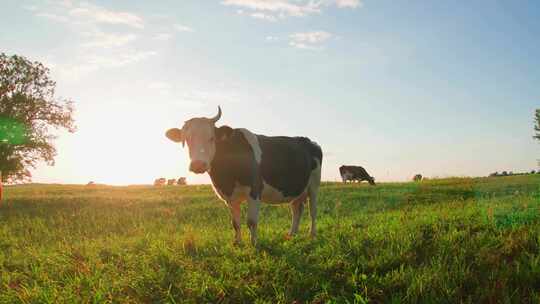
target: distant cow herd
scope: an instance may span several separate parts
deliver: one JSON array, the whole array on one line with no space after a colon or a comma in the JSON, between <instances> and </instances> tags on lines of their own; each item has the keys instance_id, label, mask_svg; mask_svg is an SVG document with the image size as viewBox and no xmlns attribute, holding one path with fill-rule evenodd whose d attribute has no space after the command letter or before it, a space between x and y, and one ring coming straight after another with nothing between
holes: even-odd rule
<instances>
[{"instance_id":1,"label":"distant cow herd","mask_svg":"<svg viewBox=\"0 0 540 304\"><path fill-rule=\"evenodd\" d=\"M160 178L155 179L153 185L156 186L163 186L167 185L168 186L181 185L185 185L187 184L186 179L185 177L181 177L177 179L167 179L162 177Z\"/></svg>"},{"instance_id":2,"label":"distant cow herd","mask_svg":"<svg viewBox=\"0 0 540 304\"><path fill-rule=\"evenodd\" d=\"M539 171L533 170L532 170L529 172L514 173L513 171L508 171L496 172L489 174L489 177L493 177L508 176L523 175L536 174L540 174L540 169Z\"/></svg>"}]
</instances>

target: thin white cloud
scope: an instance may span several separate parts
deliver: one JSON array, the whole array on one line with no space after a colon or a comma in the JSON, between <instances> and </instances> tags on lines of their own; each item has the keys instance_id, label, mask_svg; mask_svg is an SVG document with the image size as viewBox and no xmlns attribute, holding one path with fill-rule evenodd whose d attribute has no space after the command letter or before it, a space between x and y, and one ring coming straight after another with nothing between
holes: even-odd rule
<instances>
[{"instance_id":1,"label":"thin white cloud","mask_svg":"<svg viewBox=\"0 0 540 304\"><path fill-rule=\"evenodd\" d=\"M37 12L36 11L35 16L45 18L56 22L63 23L67 23L71 20L68 17L52 13L44 12Z\"/></svg>"},{"instance_id":2,"label":"thin white cloud","mask_svg":"<svg viewBox=\"0 0 540 304\"><path fill-rule=\"evenodd\" d=\"M144 23L142 18L135 14L129 12L115 11L106 9L102 7L84 2L82 2L77 5L69 9L68 14L74 18L85 19L90 22L110 24L115 24L124 25L136 28L144 28Z\"/></svg>"},{"instance_id":3,"label":"thin white cloud","mask_svg":"<svg viewBox=\"0 0 540 304\"><path fill-rule=\"evenodd\" d=\"M168 33L159 33L154 36L154 39L162 41L166 41L171 39L173 36L172 34Z\"/></svg>"},{"instance_id":4,"label":"thin white cloud","mask_svg":"<svg viewBox=\"0 0 540 304\"><path fill-rule=\"evenodd\" d=\"M324 31L312 31L310 32L300 32L289 35L289 45L301 49L322 49L322 44L333 36L331 33Z\"/></svg>"},{"instance_id":5,"label":"thin white cloud","mask_svg":"<svg viewBox=\"0 0 540 304\"><path fill-rule=\"evenodd\" d=\"M292 40L300 42L304 42L312 44L320 43L323 42L328 39L333 35L329 33L324 31L313 31L311 32L301 32L292 34L289 36Z\"/></svg>"},{"instance_id":6,"label":"thin white cloud","mask_svg":"<svg viewBox=\"0 0 540 304\"><path fill-rule=\"evenodd\" d=\"M91 39L85 42L80 45L86 48L94 48L92 47L101 48L109 48L120 47L125 45L137 39L137 35L130 33L124 34L112 33L108 33L97 30L83 33L83 35Z\"/></svg>"},{"instance_id":7,"label":"thin white cloud","mask_svg":"<svg viewBox=\"0 0 540 304\"><path fill-rule=\"evenodd\" d=\"M102 54L90 54L81 56L74 61L76 62L61 64L54 64L58 73L59 73L62 78L67 79L76 80L89 73L99 70L106 69L117 68L139 62L157 54L155 51L126 51L122 50L122 52Z\"/></svg>"},{"instance_id":8,"label":"thin white cloud","mask_svg":"<svg viewBox=\"0 0 540 304\"><path fill-rule=\"evenodd\" d=\"M321 0L317 1L311 0L222 0L221 5L238 7L237 13L243 15L245 10L250 10L253 12L248 14L250 17L270 21L274 21L288 17L301 17L321 13L322 9L326 7L333 6L340 8L357 8L362 6L361 0Z\"/></svg>"},{"instance_id":9,"label":"thin white cloud","mask_svg":"<svg viewBox=\"0 0 540 304\"><path fill-rule=\"evenodd\" d=\"M305 44L305 43L296 42L294 41L290 41L289 44L291 46L300 49L306 49L315 50L320 48L321 47L317 47Z\"/></svg>"},{"instance_id":10,"label":"thin white cloud","mask_svg":"<svg viewBox=\"0 0 540 304\"><path fill-rule=\"evenodd\" d=\"M176 31L181 32L194 32L194 30L190 27L184 25L178 24L174 24L173 27Z\"/></svg>"},{"instance_id":11,"label":"thin white cloud","mask_svg":"<svg viewBox=\"0 0 540 304\"><path fill-rule=\"evenodd\" d=\"M279 41L280 39L279 37L273 36L268 36L264 39L266 39L266 41L272 42Z\"/></svg>"},{"instance_id":12,"label":"thin white cloud","mask_svg":"<svg viewBox=\"0 0 540 304\"><path fill-rule=\"evenodd\" d=\"M355 8L363 6L361 5L363 4L359 1L361 0L336 0L336 5L341 8L345 8L349 7L350 8Z\"/></svg>"},{"instance_id":13,"label":"thin white cloud","mask_svg":"<svg viewBox=\"0 0 540 304\"><path fill-rule=\"evenodd\" d=\"M139 29L144 28L144 22L142 18L135 14L130 12L110 10L103 7L86 2L72 1L52 1L48 6L27 6L23 8L33 12L37 16L46 18L54 21L75 24L93 24L95 25L102 24L123 25Z\"/></svg>"},{"instance_id":14,"label":"thin white cloud","mask_svg":"<svg viewBox=\"0 0 540 304\"><path fill-rule=\"evenodd\" d=\"M309 14L316 13L320 12L319 5L312 2L310 2L303 4L297 4L293 1L287 0L224 0L221 4L228 6L234 6L252 10L257 11L265 11L273 13L282 14L289 16L304 16Z\"/></svg>"},{"instance_id":15,"label":"thin white cloud","mask_svg":"<svg viewBox=\"0 0 540 304\"><path fill-rule=\"evenodd\" d=\"M114 56L92 56L90 62L91 63L99 67L110 68L119 67L140 61L157 54L155 51L133 51L131 52L123 52L118 54Z\"/></svg>"},{"instance_id":16,"label":"thin white cloud","mask_svg":"<svg viewBox=\"0 0 540 304\"><path fill-rule=\"evenodd\" d=\"M258 12L257 13L253 13L249 15L252 17L258 19L260 19L268 21L273 22L277 21L277 18L272 15L262 13Z\"/></svg>"}]
</instances>

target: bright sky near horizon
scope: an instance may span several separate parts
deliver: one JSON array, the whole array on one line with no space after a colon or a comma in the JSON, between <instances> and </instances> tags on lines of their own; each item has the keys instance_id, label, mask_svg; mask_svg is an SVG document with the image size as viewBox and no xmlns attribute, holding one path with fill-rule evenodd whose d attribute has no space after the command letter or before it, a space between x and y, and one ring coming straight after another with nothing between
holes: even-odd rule
<instances>
[{"instance_id":1,"label":"bright sky near horizon","mask_svg":"<svg viewBox=\"0 0 540 304\"><path fill-rule=\"evenodd\" d=\"M187 152L163 136L168 128L181 125L188 117L215 116L218 104L224 109L221 124L247 128L260 135L306 135L324 147L323 180L337 180L340 164L360 164L380 181L407 180L416 172L428 176L480 176L496 171L526 171L537 168L540 145L532 139L534 109L540 107L540 1L486 1L311 0L121 1L25 1L3 0L0 5L0 52L22 55L48 65L57 84L57 95L75 100L78 131L74 134L60 133L57 143L58 153L55 167L41 166L33 172L35 182L134 184L151 183L154 178L187 176L190 183L209 182L208 177L187 173Z\"/></svg>"}]
</instances>

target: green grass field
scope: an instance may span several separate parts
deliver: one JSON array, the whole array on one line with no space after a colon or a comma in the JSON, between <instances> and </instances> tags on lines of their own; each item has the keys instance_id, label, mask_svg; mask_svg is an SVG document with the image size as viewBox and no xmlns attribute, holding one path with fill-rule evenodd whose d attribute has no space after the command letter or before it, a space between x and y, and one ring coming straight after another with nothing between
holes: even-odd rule
<instances>
[{"instance_id":1,"label":"green grass field","mask_svg":"<svg viewBox=\"0 0 540 304\"><path fill-rule=\"evenodd\" d=\"M506 177L444 179L412 183L383 183L375 187L365 185L325 183L320 191L318 238L309 238L309 212L304 212L299 236L289 239L285 237L290 225L289 206L263 206L260 217L258 246L253 248L249 243L247 226L243 224L243 245L234 246L228 208L218 200L209 186L163 187L132 187L41 185L7 187L5 201L0 210L0 303L57 303L74 302L97 303L374 303L523 303L540 302L540 175Z\"/></svg>"}]
</instances>

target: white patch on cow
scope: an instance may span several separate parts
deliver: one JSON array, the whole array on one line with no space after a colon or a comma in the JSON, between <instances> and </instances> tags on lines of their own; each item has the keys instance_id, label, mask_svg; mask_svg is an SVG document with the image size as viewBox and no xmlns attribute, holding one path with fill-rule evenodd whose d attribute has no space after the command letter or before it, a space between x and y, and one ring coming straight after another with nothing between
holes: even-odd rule
<instances>
[{"instance_id":1,"label":"white patch on cow","mask_svg":"<svg viewBox=\"0 0 540 304\"><path fill-rule=\"evenodd\" d=\"M251 147L254 154L255 159L258 165L259 164L261 163L262 154L262 151L256 135L249 131L249 130L242 128L236 129L241 132L244 136L244 137L247 141Z\"/></svg>"},{"instance_id":2,"label":"white patch on cow","mask_svg":"<svg viewBox=\"0 0 540 304\"><path fill-rule=\"evenodd\" d=\"M318 188L320 184L321 172L321 164L319 160L315 158L314 159L314 160L317 164L316 168L312 170L308 183L307 187L308 189L311 188L315 187Z\"/></svg>"},{"instance_id":3,"label":"white patch on cow","mask_svg":"<svg viewBox=\"0 0 540 304\"><path fill-rule=\"evenodd\" d=\"M206 171L210 171L210 165L215 155L215 144L210 139L214 137L215 133L214 128L215 130L214 122L206 118L194 118L185 122L182 128L182 135L188 144L190 159L191 162L198 161L202 161L206 166ZM190 142L189 138L194 138L197 139Z\"/></svg>"},{"instance_id":4,"label":"white patch on cow","mask_svg":"<svg viewBox=\"0 0 540 304\"><path fill-rule=\"evenodd\" d=\"M348 180L352 180L353 176L354 175L350 172L347 171L345 172L341 175L342 177L343 182L346 182Z\"/></svg>"}]
</instances>

